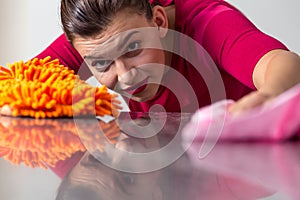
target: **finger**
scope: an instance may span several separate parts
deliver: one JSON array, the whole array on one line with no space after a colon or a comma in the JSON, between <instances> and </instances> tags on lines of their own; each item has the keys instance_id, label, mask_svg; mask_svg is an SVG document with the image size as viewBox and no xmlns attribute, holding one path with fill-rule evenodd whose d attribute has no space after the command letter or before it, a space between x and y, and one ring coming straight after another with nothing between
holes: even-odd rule
<instances>
[{"instance_id":1,"label":"finger","mask_svg":"<svg viewBox=\"0 0 300 200\"><path fill-rule=\"evenodd\" d=\"M239 100L229 108L229 112L233 114L238 114L242 112L246 111L263 104L269 100L270 98L270 97L266 95L262 95L262 94L258 92L254 92L245 96Z\"/></svg>"}]
</instances>

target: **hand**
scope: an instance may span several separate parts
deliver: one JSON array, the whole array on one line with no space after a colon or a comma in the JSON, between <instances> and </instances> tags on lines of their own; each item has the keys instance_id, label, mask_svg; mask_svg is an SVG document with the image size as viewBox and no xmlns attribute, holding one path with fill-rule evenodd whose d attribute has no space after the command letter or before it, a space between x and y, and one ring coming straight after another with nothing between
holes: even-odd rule
<instances>
[{"instance_id":1,"label":"hand","mask_svg":"<svg viewBox=\"0 0 300 200\"><path fill-rule=\"evenodd\" d=\"M6 116L12 116L12 110L10 106L6 105L2 106L4 107L0 107L0 117L1 115Z\"/></svg>"},{"instance_id":2,"label":"hand","mask_svg":"<svg viewBox=\"0 0 300 200\"><path fill-rule=\"evenodd\" d=\"M246 111L258 106L266 104L272 100L275 96L276 95L270 95L263 93L259 91L255 91L243 97L231 106L230 105L229 112L233 114L235 114L233 115L239 114L244 111Z\"/></svg>"},{"instance_id":3,"label":"hand","mask_svg":"<svg viewBox=\"0 0 300 200\"><path fill-rule=\"evenodd\" d=\"M229 111L235 114L239 113L243 111L248 110L259 105L265 104L275 97L286 91L292 87L300 83L300 57L295 53L288 51L279 49L275 49L267 53L259 60L254 69L253 74L253 82L257 90L257 91L251 93L239 100L231 107Z\"/></svg>"}]
</instances>

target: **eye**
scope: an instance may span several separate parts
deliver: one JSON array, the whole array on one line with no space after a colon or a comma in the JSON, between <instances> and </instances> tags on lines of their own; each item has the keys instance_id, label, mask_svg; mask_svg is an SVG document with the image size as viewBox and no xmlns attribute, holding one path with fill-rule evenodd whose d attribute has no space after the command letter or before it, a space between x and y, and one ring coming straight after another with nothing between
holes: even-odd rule
<instances>
[{"instance_id":1,"label":"eye","mask_svg":"<svg viewBox=\"0 0 300 200\"><path fill-rule=\"evenodd\" d=\"M136 181L134 175L126 173L124 175L122 171L121 173L115 174L114 174L112 178L113 178L114 182L119 189L122 190L123 193L128 194L129 194L129 189L131 188L135 188Z\"/></svg>"},{"instance_id":2,"label":"eye","mask_svg":"<svg viewBox=\"0 0 300 200\"><path fill-rule=\"evenodd\" d=\"M134 184L135 183L135 179L134 175L129 174L125 173L127 174L123 174L122 177L122 182L126 183L127 184Z\"/></svg>"},{"instance_id":3,"label":"eye","mask_svg":"<svg viewBox=\"0 0 300 200\"><path fill-rule=\"evenodd\" d=\"M132 51L136 50L140 47L140 43L138 42L133 42L129 44L127 48L127 51Z\"/></svg>"},{"instance_id":4,"label":"eye","mask_svg":"<svg viewBox=\"0 0 300 200\"><path fill-rule=\"evenodd\" d=\"M132 57L136 56L141 53L143 49L141 49L141 45L140 42L133 42L131 43L127 46L126 53L123 55L127 57Z\"/></svg>"},{"instance_id":5,"label":"eye","mask_svg":"<svg viewBox=\"0 0 300 200\"><path fill-rule=\"evenodd\" d=\"M91 62L91 66L95 68L97 71L102 72L106 71L110 68L108 67L114 62L111 60L95 60Z\"/></svg>"}]
</instances>

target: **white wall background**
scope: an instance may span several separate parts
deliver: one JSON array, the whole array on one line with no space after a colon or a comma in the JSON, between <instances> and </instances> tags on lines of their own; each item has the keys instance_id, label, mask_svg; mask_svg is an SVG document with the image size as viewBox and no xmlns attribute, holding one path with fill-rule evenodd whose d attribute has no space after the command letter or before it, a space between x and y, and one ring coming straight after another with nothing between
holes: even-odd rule
<instances>
[{"instance_id":1,"label":"white wall background","mask_svg":"<svg viewBox=\"0 0 300 200\"><path fill-rule=\"evenodd\" d=\"M2 0L0 8L0 65L20 60L26 60L32 58L50 44L61 32L58 13L59 4L59 0ZM293 51L300 53L300 11L299 13L300 4L299 0L227 0L242 10L259 28L282 41ZM53 199L53 193L60 180L50 172L46 172L38 170L31 170L27 168L19 167L14 167L0 159L0 199L18 200Z\"/></svg>"},{"instance_id":2,"label":"white wall background","mask_svg":"<svg viewBox=\"0 0 300 200\"><path fill-rule=\"evenodd\" d=\"M245 13L252 22L258 27L266 33L278 39L284 43L290 50L296 52L300 55L300 14L299 10L300 6L300 0L237 0L226 0L238 8Z\"/></svg>"},{"instance_id":3,"label":"white wall background","mask_svg":"<svg viewBox=\"0 0 300 200\"><path fill-rule=\"evenodd\" d=\"M59 0L2 0L0 5L0 65L7 65L5 64L21 60L26 60L30 59L36 55L49 45L62 31L61 30L59 20Z\"/></svg>"},{"instance_id":4,"label":"white wall background","mask_svg":"<svg viewBox=\"0 0 300 200\"><path fill-rule=\"evenodd\" d=\"M40 52L61 33L58 14L58 5L59 0L1 0L0 7L0 65L4 65L20 60L28 60ZM40 169L33 169L22 166L14 166L0 158L0 199L13 200L51 200L55 199L56 190L61 180L49 170L45 171Z\"/></svg>"}]
</instances>

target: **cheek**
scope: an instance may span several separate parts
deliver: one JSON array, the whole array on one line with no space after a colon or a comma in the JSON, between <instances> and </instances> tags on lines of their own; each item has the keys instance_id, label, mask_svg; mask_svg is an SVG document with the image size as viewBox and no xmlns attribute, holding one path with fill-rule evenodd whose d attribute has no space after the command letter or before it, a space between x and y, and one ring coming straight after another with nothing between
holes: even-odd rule
<instances>
[{"instance_id":1,"label":"cheek","mask_svg":"<svg viewBox=\"0 0 300 200\"><path fill-rule=\"evenodd\" d=\"M148 49L146 53L149 55L149 58L148 58L151 63L164 64L165 64L165 56L163 51L159 49Z\"/></svg>"},{"instance_id":2,"label":"cheek","mask_svg":"<svg viewBox=\"0 0 300 200\"><path fill-rule=\"evenodd\" d=\"M139 59L139 64L140 66L144 65L145 66L141 67L144 71L148 71L146 72L155 76L159 76L163 75L164 71L164 69L160 67L163 65L166 65L165 59L165 55L163 51L158 49L146 49L143 55ZM151 65L146 65L149 64Z\"/></svg>"},{"instance_id":3,"label":"cheek","mask_svg":"<svg viewBox=\"0 0 300 200\"><path fill-rule=\"evenodd\" d=\"M152 49L148 52L148 56L145 56L144 63L152 63L149 65L142 68L150 74L151 74L155 77L159 78L159 79L163 76L165 69L166 62L165 61L165 55L163 51L161 50L156 50Z\"/></svg>"}]
</instances>

